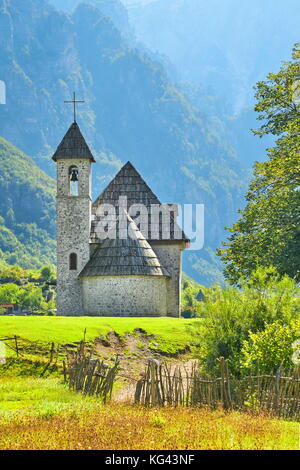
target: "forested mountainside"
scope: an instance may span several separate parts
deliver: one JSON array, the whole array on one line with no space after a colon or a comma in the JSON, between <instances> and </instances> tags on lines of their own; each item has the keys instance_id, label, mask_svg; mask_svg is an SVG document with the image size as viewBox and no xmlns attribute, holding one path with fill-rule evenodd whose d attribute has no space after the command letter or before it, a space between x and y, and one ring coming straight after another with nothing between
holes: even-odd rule
<instances>
[{"instance_id":1,"label":"forested mountainside","mask_svg":"<svg viewBox=\"0 0 300 470\"><path fill-rule=\"evenodd\" d=\"M55 181L38 168L30 157L24 154L4 139L0 137L0 264L17 264L27 268L36 268L42 265L55 262Z\"/></svg>"},{"instance_id":2,"label":"forested mountainside","mask_svg":"<svg viewBox=\"0 0 300 470\"><path fill-rule=\"evenodd\" d=\"M224 237L224 225L230 225L235 218L237 209L242 205L248 175L232 147L228 144L220 126L206 117L205 108L199 110L186 93L171 78L160 61L147 54L144 49L129 46L127 40L110 18L94 5L80 4L71 16L41 0L0 0L0 42L1 78L7 84L7 104L0 106L0 134L32 157L37 164L50 175L55 176L55 165L51 160L51 155L67 129L72 118L71 106L63 103L76 89L78 98L84 98L86 103L78 108L78 122L97 159L94 169L94 197L102 190L123 163L130 160L163 202L192 203L205 203L205 250L186 254L184 268L189 275L204 283L210 283L221 278L219 265L213 253ZM209 104L210 100L203 91L202 101Z\"/></svg>"}]
</instances>

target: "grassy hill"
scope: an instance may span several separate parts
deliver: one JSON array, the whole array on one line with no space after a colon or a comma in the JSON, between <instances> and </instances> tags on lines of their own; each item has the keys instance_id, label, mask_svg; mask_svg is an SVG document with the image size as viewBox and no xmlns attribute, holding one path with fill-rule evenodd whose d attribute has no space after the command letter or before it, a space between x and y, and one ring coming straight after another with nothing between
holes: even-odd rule
<instances>
[{"instance_id":1,"label":"grassy hill","mask_svg":"<svg viewBox=\"0 0 300 470\"><path fill-rule=\"evenodd\" d=\"M37 268L44 264L55 262L55 181L38 168L33 160L0 136L0 263L17 264L26 268Z\"/></svg>"},{"instance_id":2,"label":"grassy hill","mask_svg":"<svg viewBox=\"0 0 300 470\"><path fill-rule=\"evenodd\" d=\"M144 338L149 338L149 349L165 354L175 355L181 351L185 351L192 348L199 340L199 336L201 324L201 320L188 319L190 320L167 318L122 318L100 317L37 317L33 316L27 317L2 316L0 319L0 338L9 337L16 335L27 341L36 342L47 344L54 342L62 345L79 343L83 338L85 328L86 330L86 342L92 342L96 339L105 339L109 332L113 331L121 340L128 334L133 336L141 332Z\"/></svg>"}]
</instances>

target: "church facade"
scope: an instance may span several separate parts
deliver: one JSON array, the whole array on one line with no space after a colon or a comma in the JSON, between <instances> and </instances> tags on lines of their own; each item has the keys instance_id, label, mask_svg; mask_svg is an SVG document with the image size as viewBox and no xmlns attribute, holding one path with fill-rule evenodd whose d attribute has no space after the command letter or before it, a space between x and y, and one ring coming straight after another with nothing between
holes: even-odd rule
<instances>
[{"instance_id":1,"label":"church facade","mask_svg":"<svg viewBox=\"0 0 300 470\"><path fill-rule=\"evenodd\" d=\"M129 161L93 203L92 198L91 168L95 160L79 128L78 124L74 121L53 156L57 166L57 315L69 316L180 316L180 292L182 251L186 248L189 242L176 223L176 205L168 205L170 209L169 214L137 171Z\"/></svg>"}]
</instances>

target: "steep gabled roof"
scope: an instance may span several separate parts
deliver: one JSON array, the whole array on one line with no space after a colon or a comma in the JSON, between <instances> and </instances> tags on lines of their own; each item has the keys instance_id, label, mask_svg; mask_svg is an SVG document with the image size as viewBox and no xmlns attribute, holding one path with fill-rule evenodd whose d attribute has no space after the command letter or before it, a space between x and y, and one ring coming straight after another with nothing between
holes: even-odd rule
<instances>
[{"instance_id":1,"label":"steep gabled roof","mask_svg":"<svg viewBox=\"0 0 300 470\"><path fill-rule=\"evenodd\" d=\"M119 239L117 231L117 238L113 239L106 238L95 251L91 258L78 277L109 276L132 275L157 276L170 276L169 272L161 264L157 256L149 244L141 233L132 219L126 214L130 236L125 239Z\"/></svg>"},{"instance_id":2,"label":"steep gabled roof","mask_svg":"<svg viewBox=\"0 0 300 470\"><path fill-rule=\"evenodd\" d=\"M99 205L108 203L116 206L120 196L126 196L128 200L128 206L138 203L141 203L148 207L152 204L161 204L159 200L146 183L138 172L129 161L127 162L118 173L103 192L99 196L93 204L94 210Z\"/></svg>"},{"instance_id":3,"label":"steep gabled roof","mask_svg":"<svg viewBox=\"0 0 300 470\"><path fill-rule=\"evenodd\" d=\"M77 123L75 121L70 127L62 140L52 158L55 162L58 159L88 159L93 162L96 162L83 136Z\"/></svg>"},{"instance_id":4,"label":"steep gabled roof","mask_svg":"<svg viewBox=\"0 0 300 470\"><path fill-rule=\"evenodd\" d=\"M179 227L173 217L170 218L170 238L165 238L163 231L163 226L162 215L156 224L151 219L151 205L161 205L160 201L130 162L127 162L103 192L99 196L93 204L92 211L94 215L91 227L91 242L99 242L97 235L97 226L101 218L97 214L97 210L100 205L106 204L110 204L117 208L119 201L119 197L123 196L127 196L127 204L128 208L135 204L142 204L147 208L148 214L148 225L149 229L147 233L143 231L143 234L147 240L184 240L188 241L188 239ZM151 233L150 226L152 230Z\"/></svg>"}]
</instances>

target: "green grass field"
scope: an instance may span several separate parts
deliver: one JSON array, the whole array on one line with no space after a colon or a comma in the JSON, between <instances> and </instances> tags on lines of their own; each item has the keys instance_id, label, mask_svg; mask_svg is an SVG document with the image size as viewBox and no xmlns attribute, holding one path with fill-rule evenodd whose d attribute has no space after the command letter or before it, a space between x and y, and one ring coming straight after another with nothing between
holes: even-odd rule
<instances>
[{"instance_id":1,"label":"green grass field","mask_svg":"<svg viewBox=\"0 0 300 470\"><path fill-rule=\"evenodd\" d=\"M152 343L150 346L153 350L158 349L161 353L175 354L199 343L199 336L201 328L201 320L191 320L168 318L142 318L80 317L54 317L46 316L42 317L32 316L25 317L11 316L0 316L0 338L9 337L16 335L25 340L42 343L48 343L52 342L63 345L77 343L83 339L84 331L86 328L86 341L93 341L97 338L106 336L109 331L113 331L122 337L127 334L135 334L135 329L141 329L145 331L147 336L151 337Z\"/></svg>"}]
</instances>

